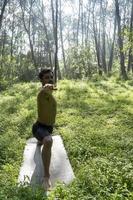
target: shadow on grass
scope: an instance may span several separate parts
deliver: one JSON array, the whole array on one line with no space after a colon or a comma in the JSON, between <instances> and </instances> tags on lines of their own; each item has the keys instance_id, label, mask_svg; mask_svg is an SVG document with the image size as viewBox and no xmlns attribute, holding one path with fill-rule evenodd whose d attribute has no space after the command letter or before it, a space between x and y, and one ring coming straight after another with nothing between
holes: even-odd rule
<instances>
[{"instance_id":1,"label":"shadow on grass","mask_svg":"<svg viewBox=\"0 0 133 200\"><path fill-rule=\"evenodd\" d=\"M67 109L69 108L76 109L80 115L84 117L88 117L88 115L94 115L92 114L102 115L117 114L124 111L127 105L133 105L133 104L132 100L125 98L127 97L116 95L118 94L110 94L109 89L108 91L107 86L103 85L102 86L102 91L99 91L98 88L94 88L92 92L96 94L96 97L91 96L91 93L88 92L87 88L80 89L82 88L78 87L67 87L65 90L65 94L62 98L62 100L60 104L63 108Z\"/></svg>"}]
</instances>

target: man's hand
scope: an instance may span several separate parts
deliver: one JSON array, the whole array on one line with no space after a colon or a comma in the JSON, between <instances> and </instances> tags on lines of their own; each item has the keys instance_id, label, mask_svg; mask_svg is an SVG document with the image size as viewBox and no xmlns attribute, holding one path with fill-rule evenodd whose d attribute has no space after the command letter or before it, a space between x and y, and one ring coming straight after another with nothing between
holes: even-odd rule
<instances>
[{"instance_id":1,"label":"man's hand","mask_svg":"<svg viewBox=\"0 0 133 200\"><path fill-rule=\"evenodd\" d=\"M52 84L46 84L43 86L43 90L47 91L56 90L56 87Z\"/></svg>"}]
</instances>

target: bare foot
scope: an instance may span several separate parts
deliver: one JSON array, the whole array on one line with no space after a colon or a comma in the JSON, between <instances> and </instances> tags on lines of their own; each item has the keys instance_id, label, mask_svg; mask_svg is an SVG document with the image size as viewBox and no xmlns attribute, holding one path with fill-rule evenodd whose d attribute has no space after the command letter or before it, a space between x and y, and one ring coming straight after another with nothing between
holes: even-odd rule
<instances>
[{"instance_id":1,"label":"bare foot","mask_svg":"<svg viewBox=\"0 0 133 200\"><path fill-rule=\"evenodd\" d=\"M43 181L44 190L46 191L51 190L51 182L49 177L44 177L44 183Z\"/></svg>"}]
</instances>

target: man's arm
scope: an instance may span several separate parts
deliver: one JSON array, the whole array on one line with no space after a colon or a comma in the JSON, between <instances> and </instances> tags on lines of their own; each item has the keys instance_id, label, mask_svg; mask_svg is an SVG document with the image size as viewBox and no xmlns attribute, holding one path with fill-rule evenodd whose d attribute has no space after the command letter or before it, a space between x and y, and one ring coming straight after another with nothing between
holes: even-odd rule
<instances>
[{"instance_id":1,"label":"man's arm","mask_svg":"<svg viewBox=\"0 0 133 200\"><path fill-rule=\"evenodd\" d=\"M44 91L57 90L57 87L53 84L45 84L42 88Z\"/></svg>"}]
</instances>

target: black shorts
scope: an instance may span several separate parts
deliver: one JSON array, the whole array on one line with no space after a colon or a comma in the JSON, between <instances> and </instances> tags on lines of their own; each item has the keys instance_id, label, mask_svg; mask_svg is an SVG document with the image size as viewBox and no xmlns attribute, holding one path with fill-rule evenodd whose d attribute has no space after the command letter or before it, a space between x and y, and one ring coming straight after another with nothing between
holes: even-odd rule
<instances>
[{"instance_id":1,"label":"black shorts","mask_svg":"<svg viewBox=\"0 0 133 200\"><path fill-rule=\"evenodd\" d=\"M51 126L45 125L37 121L37 122L33 124L32 129L33 136L35 137L40 141L42 141L45 136L48 136L52 134L53 130L53 126Z\"/></svg>"}]
</instances>

